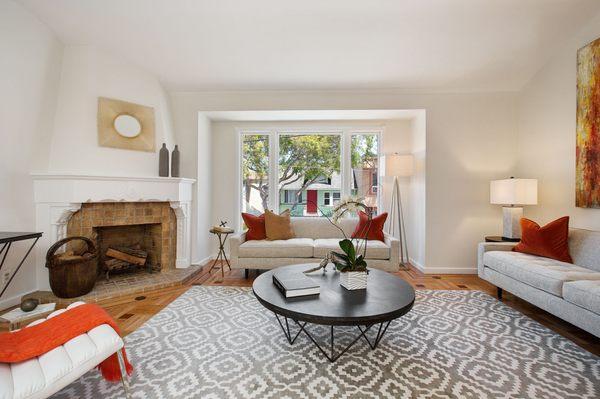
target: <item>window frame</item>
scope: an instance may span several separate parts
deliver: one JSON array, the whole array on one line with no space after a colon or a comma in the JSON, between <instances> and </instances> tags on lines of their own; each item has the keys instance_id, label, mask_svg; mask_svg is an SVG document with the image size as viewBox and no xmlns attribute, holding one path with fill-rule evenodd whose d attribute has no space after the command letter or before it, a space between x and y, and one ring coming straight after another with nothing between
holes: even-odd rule
<instances>
[{"instance_id":1,"label":"window frame","mask_svg":"<svg viewBox=\"0 0 600 399\"><path fill-rule=\"evenodd\" d=\"M331 206L331 201L332 203L333 196L331 191L325 191L323 194L323 206Z\"/></svg>"},{"instance_id":2,"label":"window frame","mask_svg":"<svg viewBox=\"0 0 600 399\"><path fill-rule=\"evenodd\" d=\"M279 140L282 135L309 135L313 134L326 135L337 135L341 136L340 172L341 186L339 192L340 198L351 196L352 186L351 143L353 135L365 135L369 134L377 136L378 144L377 154L378 158L378 181L376 193L378 210L382 210L383 200L380 188L382 177L382 151L385 126L329 126L325 127L313 126L308 127L254 128L236 128L237 136L237 159L238 165L237 169L236 190L238 209L238 216L243 208L242 187L242 153L243 135L269 135L269 195L267 203L270 209L279 209L280 192L279 185ZM238 228L242 227L241 216L238 220ZM331 203L335 201L331 193Z\"/></svg>"}]
</instances>

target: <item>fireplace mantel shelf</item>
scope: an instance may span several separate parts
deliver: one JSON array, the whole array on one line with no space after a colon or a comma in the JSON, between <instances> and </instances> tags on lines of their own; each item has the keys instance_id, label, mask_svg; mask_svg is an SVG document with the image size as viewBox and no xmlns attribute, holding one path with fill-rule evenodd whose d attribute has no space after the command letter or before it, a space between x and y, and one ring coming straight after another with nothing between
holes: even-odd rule
<instances>
[{"instance_id":1,"label":"fireplace mantel shelf","mask_svg":"<svg viewBox=\"0 0 600 399\"><path fill-rule=\"evenodd\" d=\"M33 184L36 209L36 229L44 232L44 238L40 244L36 255L39 260L44 259L45 253L52 244L66 236L67 223L73 214L81 209L82 204L91 203L124 202L168 202L175 214L177 221L176 267L185 268L191 264L191 219L194 179L165 177L139 176L114 176L57 172L31 173ZM37 274L38 288L43 289L48 287L48 273L42 262L38 262Z\"/></svg>"},{"instance_id":2,"label":"fireplace mantel shelf","mask_svg":"<svg viewBox=\"0 0 600 399\"><path fill-rule=\"evenodd\" d=\"M84 174L67 173L63 172L58 173L44 172L31 173L31 175L34 180L98 180L121 181L135 181L158 182L165 182L182 183L193 184L196 180L191 178L171 177L141 176L114 176L106 175Z\"/></svg>"}]
</instances>

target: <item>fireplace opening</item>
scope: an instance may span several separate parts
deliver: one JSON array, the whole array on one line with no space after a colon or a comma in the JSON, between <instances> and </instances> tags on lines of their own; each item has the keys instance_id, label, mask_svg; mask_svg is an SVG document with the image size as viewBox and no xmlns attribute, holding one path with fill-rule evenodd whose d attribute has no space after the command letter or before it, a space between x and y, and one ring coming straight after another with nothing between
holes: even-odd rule
<instances>
[{"instance_id":1,"label":"fireplace opening","mask_svg":"<svg viewBox=\"0 0 600 399\"><path fill-rule=\"evenodd\" d=\"M93 230L99 253L98 265L102 276L109 280L111 275L138 271L156 272L161 270L162 242L162 227L160 223L148 223L146 224L136 224L117 226L110 226L94 227Z\"/></svg>"}]
</instances>

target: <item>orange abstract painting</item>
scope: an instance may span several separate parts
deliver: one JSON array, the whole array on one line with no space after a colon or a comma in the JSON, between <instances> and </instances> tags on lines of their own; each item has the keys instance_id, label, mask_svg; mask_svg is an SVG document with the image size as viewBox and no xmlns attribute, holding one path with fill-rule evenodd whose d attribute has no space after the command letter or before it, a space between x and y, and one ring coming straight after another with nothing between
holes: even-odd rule
<instances>
[{"instance_id":1,"label":"orange abstract painting","mask_svg":"<svg viewBox=\"0 0 600 399\"><path fill-rule=\"evenodd\" d=\"M600 208L600 38L593 42L578 50L577 55L577 112L576 153L576 207Z\"/></svg>"}]
</instances>

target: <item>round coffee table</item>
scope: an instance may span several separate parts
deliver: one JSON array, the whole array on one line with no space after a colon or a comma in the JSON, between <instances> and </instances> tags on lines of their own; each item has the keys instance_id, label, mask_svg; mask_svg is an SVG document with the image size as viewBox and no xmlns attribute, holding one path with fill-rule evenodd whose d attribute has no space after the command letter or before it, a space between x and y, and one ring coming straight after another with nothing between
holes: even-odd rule
<instances>
[{"instance_id":1,"label":"round coffee table","mask_svg":"<svg viewBox=\"0 0 600 399\"><path fill-rule=\"evenodd\" d=\"M398 277L386 272L374 269L369 269L367 290L348 290L339 285L339 273L330 266L326 272L319 271L305 275L320 285L320 295L292 298L285 298L273 283L273 273L285 268L300 273L316 266L315 264L300 264L278 268L265 272L254 280L253 291L258 301L266 308L273 312L289 343L293 344L302 331L304 332L330 362L334 362L363 336L372 349L376 349L392 320L402 316L412 309L416 293L410 284ZM346 347L336 353L334 349L334 326L356 326L361 333ZM319 344L306 328L309 323L331 326L331 339L329 353ZM289 320L293 321L299 328L298 332L292 337ZM367 334L374 325L377 332L374 338L369 339Z\"/></svg>"}]
</instances>

